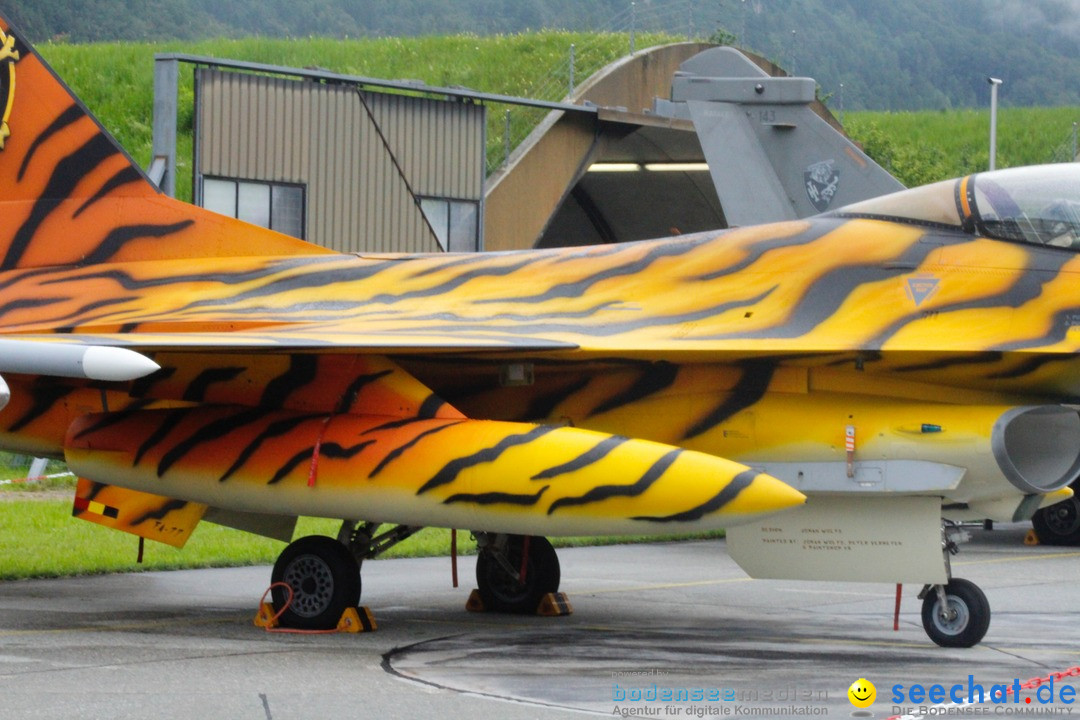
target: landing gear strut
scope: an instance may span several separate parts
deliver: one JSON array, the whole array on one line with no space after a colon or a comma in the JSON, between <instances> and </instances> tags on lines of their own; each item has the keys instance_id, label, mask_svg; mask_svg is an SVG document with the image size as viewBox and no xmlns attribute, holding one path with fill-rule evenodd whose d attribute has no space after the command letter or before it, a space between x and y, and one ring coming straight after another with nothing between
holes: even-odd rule
<instances>
[{"instance_id":1,"label":"landing gear strut","mask_svg":"<svg viewBox=\"0 0 1080 720\"><path fill-rule=\"evenodd\" d=\"M534 613L544 595L558 591L560 580L560 568L557 554L549 541L545 537L482 533L477 533L478 553L476 573L479 592L486 610L522 614Z\"/></svg>"},{"instance_id":2,"label":"landing gear strut","mask_svg":"<svg viewBox=\"0 0 1080 720\"><path fill-rule=\"evenodd\" d=\"M379 523L357 523L345 521L337 539L324 536L309 536L298 539L286 547L275 563L271 577L273 583L287 583L293 590L291 601L287 590L279 585L271 590L275 612L289 605L278 620L283 626L301 629L323 630L336 627L345 610L358 605L361 592L360 566L363 560L375 557L418 531L420 527L398 526L376 535Z\"/></svg>"},{"instance_id":3,"label":"landing gear strut","mask_svg":"<svg viewBox=\"0 0 1080 720\"><path fill-rule=\"evenodd\" d=\"M980 588L970 581L952 577L946 585L925 585L918 597L923 601L921 615L924 629L932 641L942 647L971 647L981 641L989 628L991 613L987 598ZM968 538L958 526L945 525L943 544L947 570L949 570L949 555L958 553L958 543Z\"/></svg>"}]
</instances>

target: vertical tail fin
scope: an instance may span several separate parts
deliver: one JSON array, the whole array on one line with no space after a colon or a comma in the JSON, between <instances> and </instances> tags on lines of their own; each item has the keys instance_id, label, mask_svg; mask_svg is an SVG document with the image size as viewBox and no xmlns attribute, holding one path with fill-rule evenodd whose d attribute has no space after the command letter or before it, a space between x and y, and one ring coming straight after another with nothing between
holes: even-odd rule
<instances>
[{"instance_id":1,"label":"vertical tail fin","mask_svg":"<svg viewBox=\"0 0 1080 720\"><path fill-rule=\"evenodd\" d=\"M8 22L0 19L0 271L40 266L81 265L111 261L322 252L319 248L276 233L218 216L161 195L114 139Z\"/></svg>"}]
</instances>

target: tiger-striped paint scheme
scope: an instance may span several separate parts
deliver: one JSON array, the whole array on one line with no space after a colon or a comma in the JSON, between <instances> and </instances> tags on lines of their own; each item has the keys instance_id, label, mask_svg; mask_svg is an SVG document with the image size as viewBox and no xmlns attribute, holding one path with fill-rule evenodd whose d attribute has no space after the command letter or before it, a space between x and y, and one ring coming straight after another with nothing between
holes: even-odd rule
<instances>
[{"instance_id":1,"label":"tiger-striped paint scheme","mask_svg":"<svg viewBox=\"0 0 1080 720\"><path fill-rule=\"evenodd\" d=\"M68 464L80 476L107 477L121 486L157 488L165 495L248 512L274 513L286 508L297 514L327 517L373 517L413 525L444 525L529 534L631 533L654 528L682 531L736 524L774 510L777 505L798 505L804 497L784 484L737 464L707 454L575 428L455 418L426 418L365 415L324 415L226 406L87 415L72 425L66 445Z\"/></svg>"},{"instance_id":2,"label":"tiger-striped paint scheme","mask_svg":"<svg viewBox=\"0 0 1080 720\"><path fill-rule=\"evenodd\" d=\"M13 375L11 404L0 416L0 444L62 457L88 479L160 496L157 509L138 495L142 516L167 517L169 503L186 501L241 512L322 515L522 533L661 532L728 525L798 505L804 498L771 473L817 497L872 491L939 497L947 514L1009 517L1031 512L1045 494L1059 499L1075 471L1080 420L1059 404L1079 398L1080 256L1070 251L993 240L957 227L840 212L807 220L614 246L464 255L340 255L162 197L28 46L17 41L9 133L0 156L0 332L27 340L127 346L154 357L161 371L127 385ZM1043 461L1038 440L1053 430L1067 439ZM890 474L884 486L858 482L868 470ZM933 480L911 479L912 467L930 471ZM848 579L860 579L858 563L848 561ZM844 433L859 437L848 453Z\"/></svg>"},{"instance_id":3,"label":"tiger-striped paint scheme","mask_svg":"<svg viewBox=\"0 0 1080 720\"><path fill-rule=\"evenodd\" d=\"M73 514L81 519L177 547L183 547L207 510L207 505L128 489L80 478L77 482Z\"/></svg>"}]
</instances>

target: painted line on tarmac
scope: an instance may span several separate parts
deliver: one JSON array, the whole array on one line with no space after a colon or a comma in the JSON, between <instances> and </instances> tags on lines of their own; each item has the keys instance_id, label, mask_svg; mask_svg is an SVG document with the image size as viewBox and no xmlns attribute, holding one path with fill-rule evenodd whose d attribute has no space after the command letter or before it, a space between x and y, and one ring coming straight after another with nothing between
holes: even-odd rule
<instances>
[{"instance_id":1,"label":"painted line on tarmac","mask_svg":"<svg viewBox=\"0 0 1080 720\"><path fill-rule=\"evenodd\" d=\"M747 582L753 579L748 577L735 578L695 581L675 583L665 583L612 588L590 589L574 589L574 594L601 594L644 591L649 590L659 590L709 586L741 582Z\"/></svg>"},{"instance_id":2,"label":"painted line on tarmac","mask_svg":"<svg viewBox=\"0 0 1080 720\"><path fill-rule=\"evenodd\" d=\"M171 628L182 626L223 624L237 622L237 617L229 618L206 618L200 619L182 618L113 624L86 626L75 626L59 628L47 628L20 630L0 629L0 637L8 637L91 632L120 632L139 631L158 628Z\"/></svg>"},{"instance_id":3,"label":"painted line on tarmac","mask_svg":"<svg viewBox=\"0 0 1080 720\"><path fill-rule=\"evenodd\" d=\"M985 564L993 564L1030 561L1080 557L1080 552L1067 552L1065 553L1055 553L1039 555L1028 555L981 560L973 560L957 562L951 564L962 566Z\"/></svg>"}]
</instances>

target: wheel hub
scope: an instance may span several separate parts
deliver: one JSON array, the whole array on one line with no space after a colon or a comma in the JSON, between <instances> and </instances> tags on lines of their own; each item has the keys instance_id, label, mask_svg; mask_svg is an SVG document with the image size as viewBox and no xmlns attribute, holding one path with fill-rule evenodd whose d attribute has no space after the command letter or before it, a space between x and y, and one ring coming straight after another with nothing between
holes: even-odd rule
<instances>
[{"instance_id":1,"label":"wheel hub","mask_svg":"<svg viewBox=\"0 0 1080 720\"><path fill-rule=\"evenodd\" d=\"M290 608L295 614L305 617L314 617L326 610L331 601L334 589L334 582L331 570L325 561L313 555L305 555L297 558L286 568L283 579L293 590L293 598Z\"/></svg>"},{"instance_id":2,"label":"wheel hub","mask_svg":"<svg viewBox=\"0 0 1080 720\"><path fill-rule=\"evenodd\" d=\"M937 611L934 615L934 624L941 632L952 635L960 634L969 624L970 615L967 604L955 596L951 596L947 605L943 606L939 603Z\"/></svg>"},{"instance_id":3,"label":"wheel hub","mask_svg":"<svg viewBox=\"0 0 1080 720\"><path fill-rule=\"evenodd\" d=\"M1046 513L1046 522L1048 527L1059 535L1069 535L1080 529L1080 513L1077 508L1078 502L1074 499L1050 507Z\"/></svg>"}]
</instances>

